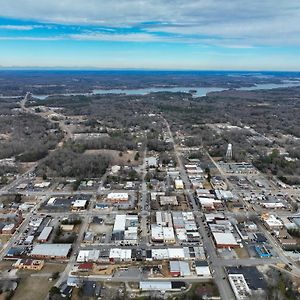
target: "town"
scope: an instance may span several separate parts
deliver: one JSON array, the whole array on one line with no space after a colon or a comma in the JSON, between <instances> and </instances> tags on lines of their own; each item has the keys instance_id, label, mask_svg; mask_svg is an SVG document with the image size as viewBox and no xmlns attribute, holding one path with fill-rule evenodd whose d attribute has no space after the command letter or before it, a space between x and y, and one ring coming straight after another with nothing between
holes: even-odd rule
<instances>
[{"instance_id":1,"label":"town","mask_svg":"<svg viewBox=\"0 0 300 300\"><path fill-rule=\"evenodd\" d=\"M269 299L278 292L278 283L296 299L300 282L299 249L300 215L298 210L300 199L299 183L287 182L298 176L285 177L264 172L255 161L255 152L239 157L244 151L236 141L233 133L240 132L251 144L267 146L270 159L280 157L289 164L299 160L290 152L281 155L278 140L285 135L276 133L277 139L248 124L224 122L212 122L204 126L193 122L193 116L189 120L194 133L180 125L188 109L176 116L174 108L167 110L163 107L181 101L188 106L198 105L192 93L155 93L143 96L110 95L72 96L53 96L40 100L29 92L23 97L16 97L10 108L4 100L1 110L17 120L28 117L33 122L46 123L35 128L21 121L20 131L25 130L29 138L20 136L20 144L11 156L1 159L0 221L1 241L0 263L1 277L1 291L15 299L149 299L224 299ZM31 139L31 134L51 139L52 145L44 145L43 153L38 152L36 141ZM228 140L216 151L217 140L223 133L228 136L232 132L232 141ZM14 133L8 130L1 135L3 145L11 139ZM196 106L187 113L199 110ZM211 136L215 140L207 144Z\"/></svg>"}]
</instances>

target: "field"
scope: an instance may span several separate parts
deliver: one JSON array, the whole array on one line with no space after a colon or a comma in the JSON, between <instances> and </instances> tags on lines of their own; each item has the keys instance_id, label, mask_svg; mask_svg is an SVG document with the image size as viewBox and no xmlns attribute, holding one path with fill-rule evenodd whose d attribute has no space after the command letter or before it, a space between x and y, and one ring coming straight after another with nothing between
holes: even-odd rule
<instances>
[{"instance_id":1,"label":"field","mask_svg":"<svg viewBox=\"0 0 300 300\"><path fill-rule=\"evenodd\" d=\"M43 300L45 299L50 288L53 286L54 282L50 282L47 277L35 277L27 276L29 277L22 278L18 287L15 294L12 299L15 300Z\"/></svg>"}]
</instances>

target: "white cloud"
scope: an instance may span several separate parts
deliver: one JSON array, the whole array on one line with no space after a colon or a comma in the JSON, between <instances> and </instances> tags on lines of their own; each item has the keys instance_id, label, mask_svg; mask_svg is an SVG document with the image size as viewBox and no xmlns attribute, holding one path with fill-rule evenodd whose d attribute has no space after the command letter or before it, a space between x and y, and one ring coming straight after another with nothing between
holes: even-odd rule
<instances>
[{"instance_id":1,"label":"white cloud","mask_svg":"<svg viewBox=\"0 0 300 300\"><path fill-rule=\"evenodd\" d=\"M0 25L0 29L10 30L25 31L33 30L34 28L34 26L28 25Z\"/></svg>"},{"instance_id":2,"label":"white cloud","mask_svg":"<svg viewBox=\"0 0 300 300\"><path fill-rule=\"evenodd\" d=\"M91 34L81 33L71 36L75 39L116 40L124 41L158 40L162 39L158 32L175 35L165 40L170 41L176 40L183 42L195 41L203 42L203 38L214 44L232 45L238 47L244 47L262 45L300 45L300 29L299 25L300 15L300 4L299 0L276 1L272 0L155 0L111 0L107 1L95 0L27 0L25 6L23 0L0 0L0 16L11 18L22 19L61 24L105 26L119 28L137 26L143 29L143 33L121 34L115 34L110 37L96 32Z\"/></svg>"}]
</instances>

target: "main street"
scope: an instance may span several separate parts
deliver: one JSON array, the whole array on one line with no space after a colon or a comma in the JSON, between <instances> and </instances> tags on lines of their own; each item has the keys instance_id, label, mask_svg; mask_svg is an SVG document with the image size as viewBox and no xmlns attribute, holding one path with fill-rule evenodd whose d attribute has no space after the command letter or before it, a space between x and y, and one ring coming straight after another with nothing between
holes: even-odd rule
<instances>
[{"instance_id":1,"label":"main street","mask_svg":"<svg viewBox=\"0 0 300 300\"><path fill-rule=\"evenodd\" d=\"M174 151L180 172L181 178L183 180L185 187L184 191L190 202L195 213L197 222L199 226L199 231L202 237L203 244L206 254L210 256L211 268L215 282L218 287L220 295L222 300L230 300L235 298L232 291L228 281L223 279L226 275L224 268L220 265L216 263L217 257L214 245L212 241L208 236L205 229L202 219L203 213L199 212L199 208L195 200L192 192L190 188L190 183L185 169L183 164L172 133L169 124L166 119L163 119L168 131L170 139L174 147Z\"/></svg>"}]
</instances>

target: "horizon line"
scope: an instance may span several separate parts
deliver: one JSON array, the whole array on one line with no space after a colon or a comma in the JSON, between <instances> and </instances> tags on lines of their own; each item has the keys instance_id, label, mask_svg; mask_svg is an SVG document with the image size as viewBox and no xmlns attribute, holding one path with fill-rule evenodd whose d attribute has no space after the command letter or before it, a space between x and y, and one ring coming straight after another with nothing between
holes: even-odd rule
<instances>
[{"instance_id":1,"label":"horizon line","mask_svg":"<svg viewBox=\"0 0 300 300\"><path fill-rule=\"evenodd\" d=\"M278 72L278 73L282 72L299 73L300 69L299 70L279 69L257 69L253 70L245 69L172 69L164 68L160 69L152 68L116 68L80 67L59 67L61 66L53 67L48 67L44 66L40 67L30 66L26 67L16 66L8 67L0 66L0 71L8 71L12 70L16 71L20 71L24 70L29 71L52 71L50 70L57 71L161 71L186 72L188 71L193 72L253 72L251 73L258 72Z\"/></svg>"}]
</instances>

